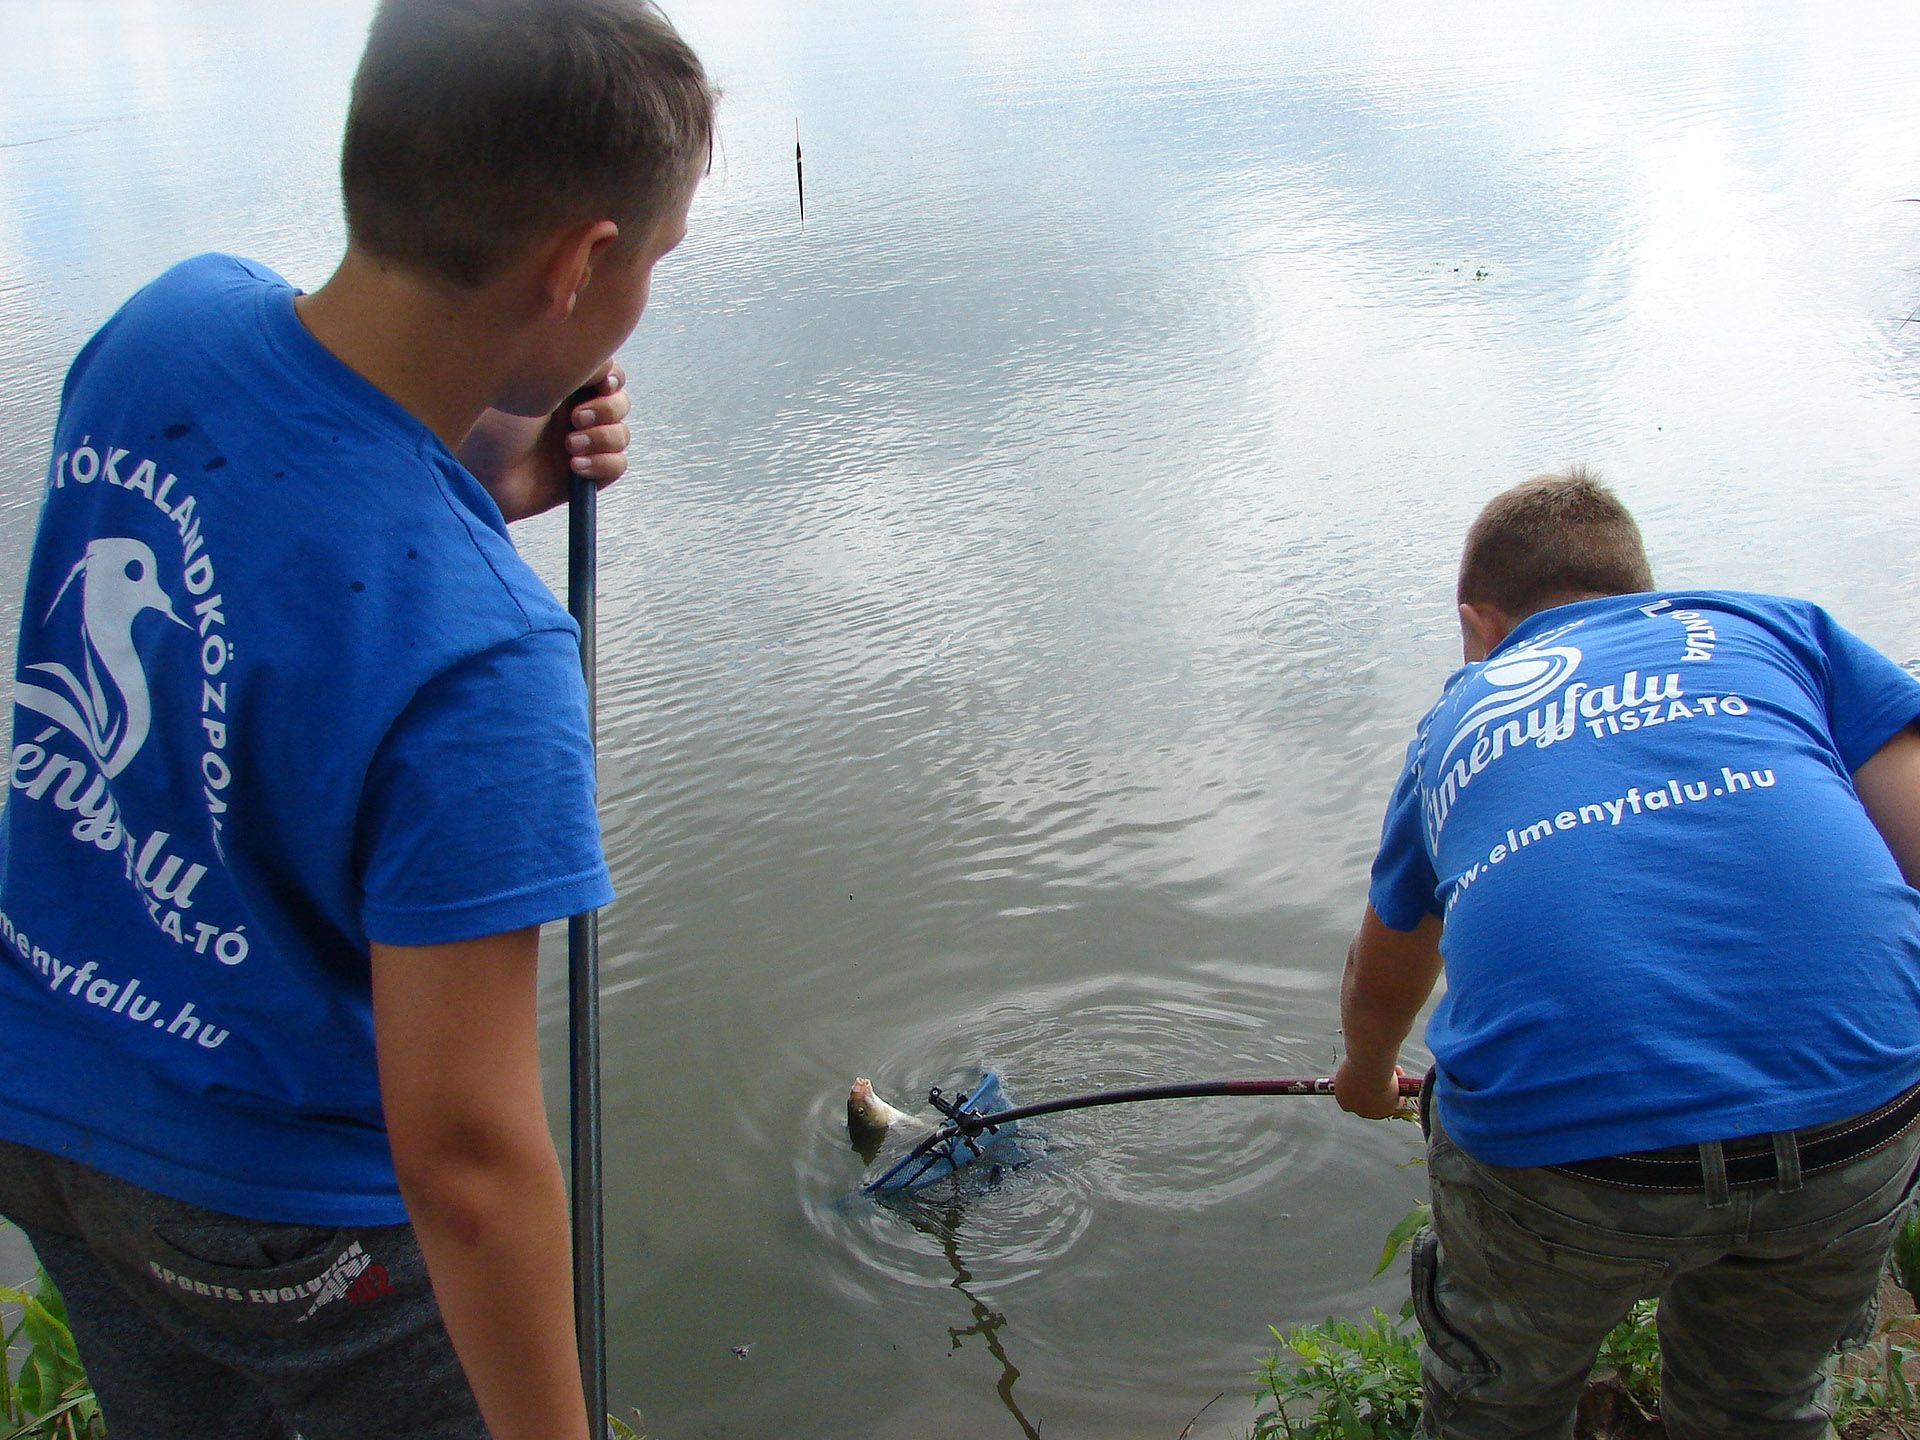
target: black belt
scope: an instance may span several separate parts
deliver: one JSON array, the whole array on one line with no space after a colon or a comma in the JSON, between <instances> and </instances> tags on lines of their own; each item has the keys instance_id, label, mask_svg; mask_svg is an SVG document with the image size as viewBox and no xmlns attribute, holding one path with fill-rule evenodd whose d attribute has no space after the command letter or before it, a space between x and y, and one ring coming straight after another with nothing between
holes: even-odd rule
<instances>
[{"instance_id":1,"label":"black belt","mask_svg":"<svg viewBox=\"0 0 1920 1440\"><path fill-rule=\"evenodd\" d=\"M1854 1117L1794 1132L1789 1136L1799 1156L1802 1177L1840 1168L1890 1144L1920 1121L1920 1087L1919 1083L1874 1110ZM1624 1188L1679 1193L1704 1191L1708 1185L1698 1145L1596 1158L1545 1167L1581 1179ZM1781 1175L1774 1139L1768 1135L1721 1143L1729 1189L1776 1184Z\"/></svg>"}]
</instances>

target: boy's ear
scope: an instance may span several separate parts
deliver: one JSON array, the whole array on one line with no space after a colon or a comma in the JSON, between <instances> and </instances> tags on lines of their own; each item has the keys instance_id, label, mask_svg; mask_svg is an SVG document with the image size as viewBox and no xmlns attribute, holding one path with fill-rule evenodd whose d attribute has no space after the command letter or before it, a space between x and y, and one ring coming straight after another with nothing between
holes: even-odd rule
<instances>
[{"instance_id":1,"label":"boy's ear","mask_svg":"<svg viewBox=\"0 0 1920 1440\"><path fill-rule=\"evenodd\" d=\"M620 234L617 224L608 218L571 225L555 233L544 248L544 259L539 272L543 308L550 319L559 320L570 318L581 294L591 281L594 267Z\"/></svg>"},{"instance_id":2,"label":"boy's ear","mask_svg":"<svg viewBox=\"0 0 1920 1440\"><path fill-rule=\"evenodd\" d=\"M1461 602L1458 609L1464 660L1469 663L1482 662L1511 633L1513 626L1504 612L1494 605L1482 602Z\"/></svg>"}]
</instances>

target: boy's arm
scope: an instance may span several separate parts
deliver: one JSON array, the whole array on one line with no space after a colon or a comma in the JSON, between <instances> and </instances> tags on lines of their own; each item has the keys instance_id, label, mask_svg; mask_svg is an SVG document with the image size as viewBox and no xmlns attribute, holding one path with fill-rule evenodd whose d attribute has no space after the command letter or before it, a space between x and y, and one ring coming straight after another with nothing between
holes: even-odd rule
<instances>
[{"instance_id":1,"label":"boy's arm","mask_svg":"<svg viewBox=\"0 0 1920 1440\"><path fill-rule=\"evenodd\" d=\"M630 435L625 420L630 407L622 369L613 365L586 393L575 392L552 416L529 418L491 409L484 413L458 447L455 455L491 494L507 521L514 522L559 506L567 501L573 477L586 478L603 487L625 473Z\"/></svg>"},{"instance_id":2,"label":"boy's arm","mask_svg":"<svg viewBox=\"0 0 1920 1440\"><path fill-rule=\"evenodd\" d=\"M464 942L420 947L372 945L372 990L382 1099L398 1178L448 1332L494 1440L586 1440L589 1436L576 1346L567 1199L543 1104L536 1032L537 928Z\"/></svg>"},{"instance_id":3,"label":"boy's arm","mask_svg":"<svg viewBox=\"0 0 1920 1440\"><path fill-rule=\"evenodd\" d=\"M1853 772L1855 789L1868 815L1880 833L1910 886L1920 889L1920 731L1910 725L1899 732Z\"/></svg>"},{"instance_id":4,"label":"boy's arm","mask_svg":"<svg viewBox=\"0 0 1920 1440\"><path fill-rule=\"evenodd\" d=\"M1427 914L1412 932L1389 928L1369 903L1348 953L1341 989L1341 1017L1346 1053L1335 1075L1335 1096L1342 1109L1369 1118L1388 1118L1402 1106L1396 1080L1398 1051L1443 970L1439 948L1442 920Z\"/></svg>"}]
</instances>

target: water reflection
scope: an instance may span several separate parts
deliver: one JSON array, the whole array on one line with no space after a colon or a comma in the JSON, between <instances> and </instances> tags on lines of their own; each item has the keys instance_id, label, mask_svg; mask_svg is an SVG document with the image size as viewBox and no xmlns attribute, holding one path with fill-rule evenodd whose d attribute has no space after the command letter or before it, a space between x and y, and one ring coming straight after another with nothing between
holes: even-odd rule
<instances>
[{"instance_id":1,"label":"water reflection","mask_svg":"<svg viewBox=\"0 0 1920 1440\"><path fill-rule=\"evenodd\" d=\"M953 1272L952 1288L967 1300L974 1322L965 1328L949 1327L952 1349L957 1351L967 1339L980 1338L1000 1368L1000 1375L994 1390L1026 1440L1040 1440L1039 1429L1024 1412L1012 1392L1021 1373L1008 1354L1002 1332L1008 1326L1005 1313L989 1305L969 1288L974 1279L962 1260L960 1248L963 1207L956 1205L932 1215L912 1218L910 1222L924 1234L936 1239Z\"/></svg>"}]
</instances>

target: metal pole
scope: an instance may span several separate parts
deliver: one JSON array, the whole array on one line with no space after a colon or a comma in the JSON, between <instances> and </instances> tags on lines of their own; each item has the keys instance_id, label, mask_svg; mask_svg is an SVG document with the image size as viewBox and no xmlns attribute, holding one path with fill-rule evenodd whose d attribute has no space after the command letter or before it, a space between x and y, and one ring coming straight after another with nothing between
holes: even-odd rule
<instances>
[{"instance_id":1,"label":"metal pole","mask_svg":"<svg viewBox=\"0 0 1920 1440\"><path fill-rule=\"evenodd\" d=\"M590 1435L605 1435L607 1417L601 1122L598 911L591 911L569 918L569 1042L572 1236L576 1328ZM586 686L589 735L597 739L596 631L597 523L597 486L577 476L572 480L569 507L568 607L580 630L581 659Z\"/></svg>"}]
</instances>

